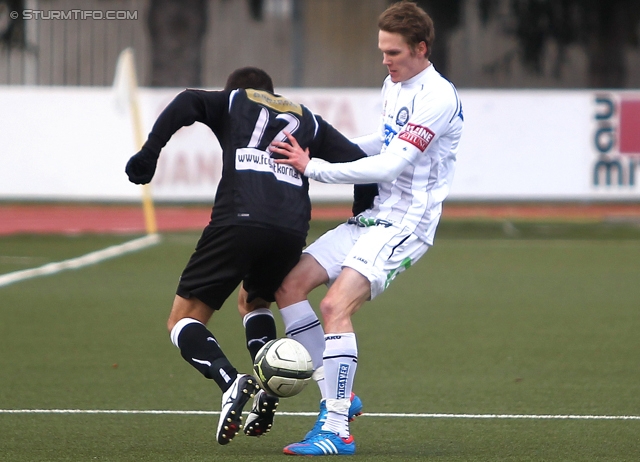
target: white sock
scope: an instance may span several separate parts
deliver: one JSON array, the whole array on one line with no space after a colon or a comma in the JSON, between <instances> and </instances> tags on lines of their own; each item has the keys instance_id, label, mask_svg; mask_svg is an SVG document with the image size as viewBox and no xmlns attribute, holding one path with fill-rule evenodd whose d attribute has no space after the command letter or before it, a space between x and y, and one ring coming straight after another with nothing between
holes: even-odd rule
<instances>
[{"instance_id":1,"label":"white sock","mask_svg":"<svg viewBox=\"0 0 640 462\"><path fill-rule=\"evenodd\" d=\"M324 332L321 324L316 314L307 299L289 306L280 309L285 328L285 332L287 336L299 342L307 349L311 356L314 369L314 378L320 390L323 400L325 397L324 376L320 369L323 364L323 354L325 347Z\"/></svg>"},{"instance_id":2,"label":"white sock","mask_svg":"<svg viewBox=\"0 0 640 462\"><path fill-rule=\"evenodd\" d=\"M357 341L354 333L341 333L339 334L329 334L325 335L324 367L327 398L327 419L323 426L323 430L331 431L345 438L349 436L348 412L350 405L350 398L357 366Z\"/></svg>"},{"instance_id":3,"label":"white sock","mask_svg":"<svg viewBox=\"0 0 640 462\"><path fill-rule=\"evenodd\" d=\"M326 399L326 385L324 373L324 366L320 366L320 367L314 370L312 377L316 382L318 386L321 393L321 398L322 400Z\"/></svg>"}]
</instances>

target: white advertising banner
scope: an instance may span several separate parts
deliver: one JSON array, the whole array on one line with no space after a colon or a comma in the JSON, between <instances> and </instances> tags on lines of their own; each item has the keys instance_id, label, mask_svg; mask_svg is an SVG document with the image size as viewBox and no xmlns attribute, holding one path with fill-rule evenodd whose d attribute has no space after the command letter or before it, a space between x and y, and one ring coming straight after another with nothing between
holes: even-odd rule
<instances>
[{"instance_id":1,"label":"white advertising banner","mask_svg":"<svg viewBox=\"0 0 640 462\"><path fill-rule=\"evenodd\" d=\"M140 196L139 187L129 184L122 171L134 145L130 118L124 109L117 108L115 96L111 89L22 87L5 87L0 89L0 126L2 130L2 145L0 153L0 199L69 200L112 200L132 199Z\"/></svg>"},{"instance_id":2,"label":"white advertising banner","mask_svg":"<svg viewBox=\"0 0 640 462\"><path fill-rule=\"evenodd\" d=\"M449 198L457 200L640 200L637 171L640 160L640 92L529 90L460 90L465 121L456 174ZM140 187L129 183L124 172L126 161L136 151L130 114L111 88L88 88L0 87L0 123L3 128L3 140L0 155L0 200L70 200L132 201L140 198ZM213 202L222 167L220 146L207 126L196 123L177 132L163 150L152 186L153 195L157 200ZM280 89L281 93L321 115L349 138L376 130L380 112L380 95L378 89ZM140 100L145 134L149 132L157 116L181 89L140 89ZM312 183L311 192L313 201L349 201L352 186Z\"/></svg>"},{"instance_id":3,"label":"white advertising banner","mask_svg":"<svg viewBox=\"0 0 640 462\"><path fill-rule=\"evenodd\" d=\"M528 200L577 200L640 199L640 189L637 184L636 169L640 154L640 92L617 92L613 93L582 91L476 91L460 91L464 111L465 121L456 174L450 195L451 199Z\"/></svg>"}]
</instances>

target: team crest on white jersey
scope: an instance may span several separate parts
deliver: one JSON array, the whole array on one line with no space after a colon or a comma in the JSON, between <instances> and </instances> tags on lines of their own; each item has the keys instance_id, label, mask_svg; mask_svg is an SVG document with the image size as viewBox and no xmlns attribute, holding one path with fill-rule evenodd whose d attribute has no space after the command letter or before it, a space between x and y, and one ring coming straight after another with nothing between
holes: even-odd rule
<instances>
[{"instance_id":1,"label":"team crest on white jersey","mask_svg":"<svg viewBox=\"0 0 640 462\"><path fill-rule=\"evenodd\" d=\"M407 107L402 107L398 112L396 118L396 124L401 127L403 127L407 122L409 118L409 111Z\"/></svg>"}]
</instances>

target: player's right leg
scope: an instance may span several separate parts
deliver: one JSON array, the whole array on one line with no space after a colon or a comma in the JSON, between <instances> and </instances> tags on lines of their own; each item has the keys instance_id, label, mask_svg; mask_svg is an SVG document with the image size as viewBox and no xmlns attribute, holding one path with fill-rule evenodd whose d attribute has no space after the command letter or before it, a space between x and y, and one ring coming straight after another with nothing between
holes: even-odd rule
<instances>
[{"instance_id":1,"label":"player's right leg","mask_svg":"<svg viewBox=\"0 0 640 462\"><path fill-rule=\"evenodd\" d=\"M320 408L318 416L314 425L311 430L307 433L303 439L305 441L313 437L322 431L322 427L326 421L327 415L326 399L322 399L320 402ZM363 409L363 404L360 398L352 392L350 395L350 406L348 412L348 416L349 422L354 421L356 417L362 415Z\"/></svg>"},{"instance_id":2,"label":"player's right leg","mask_svg":"<svg viewBox=\"0 0 640 462\"><path fill-rule=\"evenodd\" d=\"M251 303L247 301L247 291L241 286L238 297L238 308L243 320L248 350L253 363L259 350L269 341L275 339L277 334L274 317L269 307L270 303L260 298L254 299ZM263 389L255 395L252 407L245 421L244 432L247 436L261 436L269 432L273 425L276 410L279 403L279 398L267 394Z\"/></svg>"},{"instance_id":3,"label":"player's right leg","mask_svg":"<svg viewBox=\"0 0 640 462\"><path fill-rule=\"evenodd\" d=\"M277 334L275 319L270 309L271 303L261 298L257 298L251 301L247 301L248 294L245 288L241 286L238 292L238 308L245 331L246 343L247 349L253 362L259 350L268 342L276 338Z\"/></svg>"},{"instance_id":4,"label":"player's right leg","mask_svg":"<svg viewBox=\"0 0 640 462\"><path fill-rule=\"evenodd\" d=\"M260 229L253 241L258 244L249 271L245 274L238 298L238 308L243 319L248 349L253 363L260 348L269 341L275 339L277 335L275 321L269 308L270 302L275 300L275 293L286 276L299 260L306 237L294 234L284 233L280 230ZM244 428L245 434L249 436L260 436L270 431L274 421L274 415L280 399L261 390L256 396Z\"/></svg>"}]
</instances>

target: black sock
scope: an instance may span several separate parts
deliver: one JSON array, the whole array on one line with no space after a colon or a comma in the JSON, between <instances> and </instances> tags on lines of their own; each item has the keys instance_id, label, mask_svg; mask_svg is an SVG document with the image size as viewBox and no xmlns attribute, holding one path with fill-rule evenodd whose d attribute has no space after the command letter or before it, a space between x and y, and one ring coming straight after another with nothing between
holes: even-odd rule
<instances>
[{"instance_id":1,"label":"black sock","mask_svg":"<svg viewBox=\"0 0 640 462\"><path fill-rule=\"evenodd\" d=\"M247 346L253 362L259 350L269 341L275 339L277 334L275 320L270 310L266 308L260 308L246 315L243 321L245 328Z\"/></svg>"},{"instance_id":2,"label":"black sock","mask_svg":"<svg viewBox=\"0 0 640 462\"><path fill-rule=\"evenodd\" d=\"M227 390L236 378L237 371L231 364L222 351L217 341L205 325L198 322L192 322L183 326L179 333L177 340L182 357L207 378L214 380L223 392Z\"/></svg>"}]
</instances>

